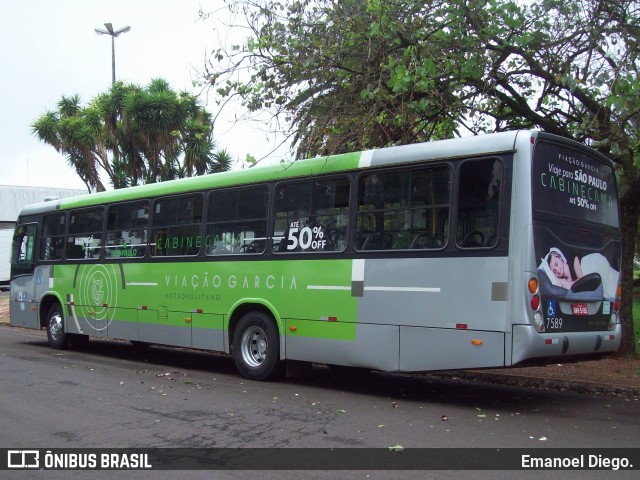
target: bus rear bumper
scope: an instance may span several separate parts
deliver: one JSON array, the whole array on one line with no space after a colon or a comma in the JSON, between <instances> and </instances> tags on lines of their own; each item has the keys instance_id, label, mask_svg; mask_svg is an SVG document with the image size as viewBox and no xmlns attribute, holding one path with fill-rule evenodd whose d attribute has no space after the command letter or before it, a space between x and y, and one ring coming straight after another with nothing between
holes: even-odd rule
<instances>
[{"instance_id":1,"label":"bus rear bumper","mask_svg":"<svg viewBox=\"0 0 640 480\"><path fill-rule=\"evenodd\" d=\"M532 325L513 325L512 364L516 364L527 359L594 354L616 351L620 347L622 333L620 324L616 324L615 330L603 332L574 332L538 333Z\"/></svg>"}]
</instances>

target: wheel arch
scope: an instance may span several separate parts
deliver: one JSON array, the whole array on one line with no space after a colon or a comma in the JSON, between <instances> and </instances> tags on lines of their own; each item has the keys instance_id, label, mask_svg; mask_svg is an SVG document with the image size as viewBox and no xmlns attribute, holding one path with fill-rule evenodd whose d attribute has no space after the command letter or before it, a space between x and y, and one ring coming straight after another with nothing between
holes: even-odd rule
<instances>
[{"instance_id":1,"label":"wheel arch","mask_svg":"<svg viewBox=\"0 0 640 480\"><path fill-rule=\"evenodd\" d=\"M242 317L248 313L256 311L268 315L274 322L278 330L280 342L280 360L286 359L285 350L284 325L282 319L273 305L263 299L253 298L248 298L237 302L230 310L226 321L225 332L227 333L224 347L226 353L231 353L231 346L233 343L233 338L235 327Z\"/></svg>"},{"instance_id":2,"label":"wheel arch","mask_svg":"<svg viewBox=\"0 0 640 480\"><path fill-rule=\"evenodd\" d=\"M39 310L39 320L40 328L46 328L47 322L48 321L47 316L51 306L57 303L60 305L63 310L64 315L64 303L58 295L59 294L52 292L45 293L40 301Z\"/></svg>"}]
</instances>

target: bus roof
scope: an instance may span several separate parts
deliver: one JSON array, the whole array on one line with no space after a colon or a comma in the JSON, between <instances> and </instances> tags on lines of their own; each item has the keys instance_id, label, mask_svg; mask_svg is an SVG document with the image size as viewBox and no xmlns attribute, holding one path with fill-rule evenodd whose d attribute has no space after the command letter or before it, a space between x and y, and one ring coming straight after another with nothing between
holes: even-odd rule
<instances>
[{"instance_id":1,"label":"bus roof","mask_svg":"<svg viewBox=\"0 0 640 480\"><path fill-rule=\"evenodd\" d=\"M355 169L414 162L458 158L468 156L487 155L514 150L516 140L519 134L537 136L537 131L511 131L491 134L383 148L374 150L321 157L287 163L224 172L133 187L85 195L32 205L25 208L21 214L34 214L61 209L75 208L173 194L268 181L273 181L347 171Z\"/></svg>"}]
</instances>

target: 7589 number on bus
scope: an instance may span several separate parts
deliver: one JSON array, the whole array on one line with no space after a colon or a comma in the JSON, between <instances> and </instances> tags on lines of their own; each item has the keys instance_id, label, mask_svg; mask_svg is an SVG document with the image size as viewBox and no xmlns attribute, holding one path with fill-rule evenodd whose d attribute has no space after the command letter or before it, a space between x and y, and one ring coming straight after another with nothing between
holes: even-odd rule
<instances>
[{"instance_id":1,"label":"7589 number on bus","mask_svg":"<svg viewBox=\"0 0 640 480\"><path fill-rule=\"evenodd\" d=\"M558 317L553 317L549 318L546 318L545 329L546 331L561 330L562 328L563 319Z\"/></svg>"}]
</instances>

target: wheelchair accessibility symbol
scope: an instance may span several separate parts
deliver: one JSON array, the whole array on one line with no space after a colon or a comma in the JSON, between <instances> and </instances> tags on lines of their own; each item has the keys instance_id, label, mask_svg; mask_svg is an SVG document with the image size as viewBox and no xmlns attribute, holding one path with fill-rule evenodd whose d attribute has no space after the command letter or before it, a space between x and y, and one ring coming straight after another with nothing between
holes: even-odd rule
<instances>
[{"instance_id":1,"label":"wheelchair accessibility symbol","mask_svg":"<svg viewBox=\"0 0 640 480\"><path fill-rule=\"evenodd\" d=\"M555 300L549 300L547 306L547 317L556 317L557 313L557 301Z\"/></svg>"}]
</instances>

